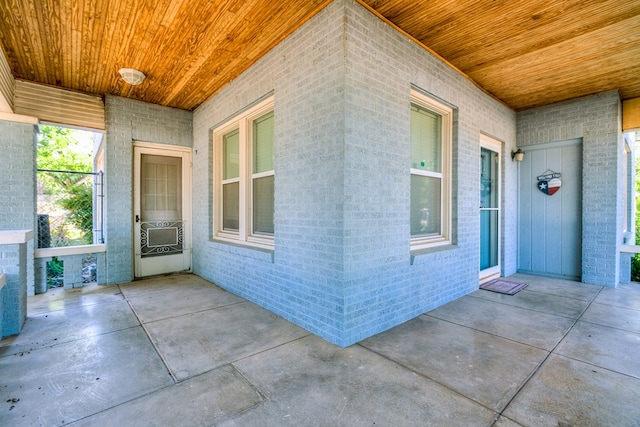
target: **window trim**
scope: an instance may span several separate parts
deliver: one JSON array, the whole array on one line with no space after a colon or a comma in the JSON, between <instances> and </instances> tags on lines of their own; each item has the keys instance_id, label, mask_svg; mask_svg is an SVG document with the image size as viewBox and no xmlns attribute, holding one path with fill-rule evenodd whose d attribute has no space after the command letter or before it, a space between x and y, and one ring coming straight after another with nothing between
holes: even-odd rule
<instances>
[{"instance_id":1,"label":"window trim","mask_svg":"<svg viewBox=\"0 0 640 427\"><path fill-rule=\"evenodd\" d=\"M411 250L416 250L423 249L451 244L452 238L452 158L453 136L453 108L442 103L415 90L411 90L410 97L410 107L413 104L438 114L442 117L441 124L442 152L442 172L438 173L416 169L410 167L410 176L415 175L439 178L441 179L441 214L440 218L441 232L439 235L410 237L410 246Z\"/></svg>"},{"instance_id":2,"label":"window trim","mask_svg":"<svg viewBox=\"0 0 640 427\"><path fill-rule=\"evenodd\" d=\"M274 249L274 236L266 234L253 234L253 183L254 175L252 171L252 161L253 121L258 118L274 110L274 97L269 97L227 121L213 130L213 173L214 193L212 214L213 230L213 239L233 243L238 243L265 249ZM223 214L222 191L223 181L229 181L230 179L223 180L223 137L236 128L239 132L239 172L238 176L239 188L239 224L238 231L227 230L223 229ZM259 174L275 175L275 169Z\"/></svg>"}]
</instances>

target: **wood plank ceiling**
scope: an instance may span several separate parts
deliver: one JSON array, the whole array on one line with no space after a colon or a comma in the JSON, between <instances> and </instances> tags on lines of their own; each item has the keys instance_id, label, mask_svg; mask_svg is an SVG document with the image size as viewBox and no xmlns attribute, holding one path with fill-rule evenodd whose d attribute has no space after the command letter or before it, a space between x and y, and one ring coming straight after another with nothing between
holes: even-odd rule
<instances>
[{"instance_id":1,"label":"wood plank ceiling","mask_svg":"<svg viewBox=\"0 0 640 427\"><path fill-rule=\"evenodd\" d=\"M332 0L127 0L5 0L0 2L0 46L6 55L15 78L96 94L108 93L191 111L218 91L325 6ZM609 90L619 90L623 100L640 97L640 0L357 0L456 67L486 91L517 111ZM140 86L130 86L120 79L118 70L123 67L137 68L149 76Z\"/></svg>"}]
</instances>

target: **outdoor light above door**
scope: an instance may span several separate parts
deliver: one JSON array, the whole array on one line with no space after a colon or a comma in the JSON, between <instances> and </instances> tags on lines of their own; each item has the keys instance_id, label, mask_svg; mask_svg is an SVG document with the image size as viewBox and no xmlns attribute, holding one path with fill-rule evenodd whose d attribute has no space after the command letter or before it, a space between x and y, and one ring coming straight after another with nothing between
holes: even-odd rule
<instances>
[{"instance_id":1,"label":"outdoor light above door","mask_svg":"<svg viewBox=\"0 0 640 427\"><path fill-rule=\"evenodd\" d=\"M513 161L514 159L516 162L520 162L523 161L525 152L520 148L519 147L516 151L512 151L511 156Z\"/></svg>"}]
</instances>

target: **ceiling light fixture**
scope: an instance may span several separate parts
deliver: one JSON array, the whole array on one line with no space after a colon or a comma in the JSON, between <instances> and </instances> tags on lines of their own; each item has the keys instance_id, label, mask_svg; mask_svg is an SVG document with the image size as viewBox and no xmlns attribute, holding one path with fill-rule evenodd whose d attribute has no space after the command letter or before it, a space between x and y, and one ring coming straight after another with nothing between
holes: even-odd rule
<instances>
[{"instance_id":1,"label":"ceiling light fixture","mask_svg":"<svg viewBox=\"0 0 640 427\"><path fill-rule=\"evenodd\" d=\"M133 85L137 85L141 84L146 77L143 73L135 69L129 68L120 68L119 72L123 80L129 84Z\"/></svg>"}]
</instances>

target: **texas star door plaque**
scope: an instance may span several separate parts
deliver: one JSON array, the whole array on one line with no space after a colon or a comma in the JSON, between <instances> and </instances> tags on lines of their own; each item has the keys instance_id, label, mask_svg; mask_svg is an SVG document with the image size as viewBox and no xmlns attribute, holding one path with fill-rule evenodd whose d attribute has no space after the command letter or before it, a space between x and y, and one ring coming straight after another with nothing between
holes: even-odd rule
<instances>
[{"instance_id":1,"label":"texas star door plaque","mask_svg":"<svg viewBox=\"0 0 640 427\"><path fill-rule=\"evenodd\" d=\"M537 177L538 182L537 186L539 190L548 195L551 196L557 192L560 188L562 184L561 179L561 174L553 171L547 170L544 174Z\"/></svg>"}]
</instances>

